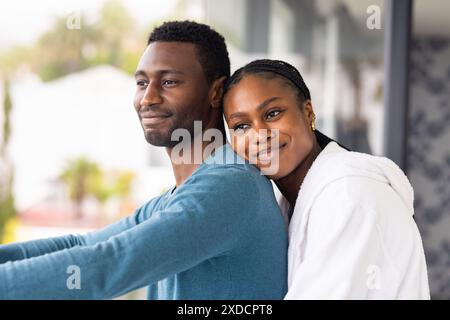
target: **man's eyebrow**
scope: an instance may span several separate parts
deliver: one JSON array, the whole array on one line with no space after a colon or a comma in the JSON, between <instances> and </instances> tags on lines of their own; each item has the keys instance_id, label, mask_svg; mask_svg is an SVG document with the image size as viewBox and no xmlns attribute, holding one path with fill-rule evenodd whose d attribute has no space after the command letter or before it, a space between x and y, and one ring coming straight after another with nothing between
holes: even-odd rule
<instances>
[{"instance_id":1,"label":"man's eyebrow","mask_svg":"<svg viewBox=\"0 0 450 320\"><path fill-rule=\"evenodd\" d=\"M264 108L268 105L275 100L280 99L280 97L272 97L268 99L267 99L256 107L257 111L259 111ZM237 112L230 115L229 119L230 121L233 117L234 118L242 116L244 116L247 114L244 112Z\"/></svg>"},{"instance_id":2,"label":"man's eyebrow","mask_svg":"<svg viewBox=\"0 0 450 320\"><path fill-rule=\"evenodd\" d=\"M183 75L183 72L173 69L162 69L164 70L159 70L155 73L161 74L159 75L172 74ZM137 70L134 75L135 77L142 76L147 77L147 73L143 70Z\"/></svg>"},{"instance_id":3,"label":"man's eyebrow","mask_svg":"<svg viewBox=\"0 0 450 320\"><path fill-rule=\"evenodd\" d=\"M142 70L137 70L134 75L135 79L136 78L139 76L146 76L146 73Z\"/></svg>"}]
</instances>

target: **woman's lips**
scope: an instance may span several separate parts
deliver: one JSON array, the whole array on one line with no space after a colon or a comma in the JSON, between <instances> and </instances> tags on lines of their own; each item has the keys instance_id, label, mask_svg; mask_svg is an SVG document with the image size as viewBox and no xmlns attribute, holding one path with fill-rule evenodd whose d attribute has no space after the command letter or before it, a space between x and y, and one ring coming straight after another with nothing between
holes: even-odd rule
<instances>
[{"instance_id":1,"label":"woman's lips","mask_svg":"<svg viewBox=\"0 0 450 320\"><path fill-rule=\"evenodd\" d=\"M283 148L288 144L286 143L284 143L277 147L273 147L271 146L256 153L255 157L258 159L263 160L268 160L272 158L273 158L274 154Z\"/></svg>"}]
</instances>

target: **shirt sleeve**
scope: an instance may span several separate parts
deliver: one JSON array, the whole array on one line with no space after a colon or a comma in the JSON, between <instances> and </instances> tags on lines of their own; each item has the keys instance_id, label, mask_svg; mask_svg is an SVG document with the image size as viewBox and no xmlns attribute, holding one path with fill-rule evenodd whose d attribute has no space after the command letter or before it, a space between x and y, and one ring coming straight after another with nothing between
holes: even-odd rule
<instances>
[{"instance_id":1,"label":"shirt sleeve","mask_svg":"<svg viewBox=\"0 0 450 320\"><path fill-rule=\"evenodd\" d=\"M133 215L124 218L102 229L96 231L90 232L85 235L67 235L58 237L54 237L46 239L41 239L12 244L0 245L0 264L12 261L16 261L30 258L78 246L92 245L99 242L104 241L115 235L135 226L151 216L153 199L137 210Z\"/></svg>"},{"instance_id":2,"label":"shirt sleeve","mask_svg":"<svg viewBox=\"0 0 450 320\"><path fill-rule=\"evenodd\" d=\"M106 299L116 297L138 288L152 284L170 275L184 271L214 256L225 254L235 246L248 223L248 215L242 214L250 206L258 203L255 197L254 177L242 170L237 174L233 174L233 170L209 170L207 176L199 174L187 181L170 199L164 211L155 211L148 219L137 225L94 245L77 246L42 256L0 265L0 299ZM79 287L69 285L74 276L78 276Z\"/></svg>"},{"instance_id":3,"label":"shirt sleeve","mask_svg":"<svg viewBox=\"0 0 450 320\"><path fill-rule=\"evenodd\" d=\"M285 299L362 299L367 298L371 290L377 290L379 271L378 260L383 254L383 248L377 225L376 212L370 207L350 198L342 184L336 183L332 186L328 187L317 197L311 210L306 231L306 243L300 259L300 251L289 257L293 262L291 281Z\"/></svg>"}]
</instances>

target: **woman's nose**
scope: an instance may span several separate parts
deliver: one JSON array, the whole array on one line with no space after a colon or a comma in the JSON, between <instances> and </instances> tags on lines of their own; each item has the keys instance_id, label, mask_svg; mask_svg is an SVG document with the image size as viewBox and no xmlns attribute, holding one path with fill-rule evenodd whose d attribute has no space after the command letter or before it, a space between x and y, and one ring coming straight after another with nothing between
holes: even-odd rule
<instances>
[{"instance_id":1,"label":"woman's nose","mask_svg":"<svg viewBox=\"0 0 450 320\"><path fill-rule=\"evenodd\" d=\"M254 145L255 144L259 146L271 142L271 140L275 138L278 134L275 129L271 128L271 127L264 124L261 125L255 126L254 134L252 138L253 138Z\"/></svg>"}]
</instances>

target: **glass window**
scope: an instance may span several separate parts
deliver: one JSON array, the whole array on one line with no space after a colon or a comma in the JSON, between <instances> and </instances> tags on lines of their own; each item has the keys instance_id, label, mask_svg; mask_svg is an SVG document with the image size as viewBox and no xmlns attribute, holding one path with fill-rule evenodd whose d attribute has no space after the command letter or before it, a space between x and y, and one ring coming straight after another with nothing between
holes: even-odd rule
<instances>
[{"instance_id":1,"label":"glass window","mask_svg":"<svg viewBox=\"0 0 450 320\"><path fill-rule=\"evenodd\" d=\"M316 112L318 129L339 141L351 149L381 155L383 151L383 42L384 38L383 17L384 1L348 1L270 0L223 1L208 1L208 22L224 35L229 45L233 70L256 58L266 57L285 60L291 63L299 69L311 91L313 105Z\"/></svg>"}]
</instances>

